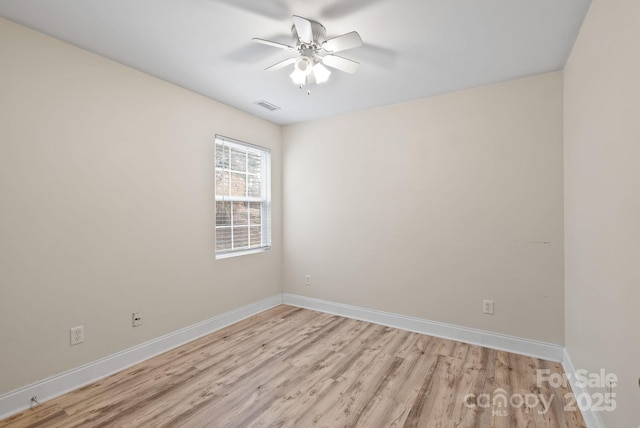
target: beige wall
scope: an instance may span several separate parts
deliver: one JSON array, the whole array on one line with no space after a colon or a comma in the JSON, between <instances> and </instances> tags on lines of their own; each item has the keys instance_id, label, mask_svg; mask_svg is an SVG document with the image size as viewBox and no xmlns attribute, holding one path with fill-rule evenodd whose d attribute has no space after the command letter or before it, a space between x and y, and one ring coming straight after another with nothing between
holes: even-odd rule
<instances>
[{"instance_id":1,"label":"beige wall","mask_svg":"<svg viewBox=\"0 0 640 428\"><path fill-rule=\"evenodd\" d=\"M283 152L284 284L287 292L558 344L563 344L563 311L562 72L557 72L327 119L285 127ZM482 314L482 299L495 299L495 316ZM312 286L304 286L304 274L312 275Z\"/></svg>"},{"instance_id":2,"label":"beige wall","mask_svg":"<svg viewBox=\"0 0 640 428\"><path fill-rule=\"evenodd\" d=\"M610 0L593 2L567 66L565 76L565 159L566 327L566 345L575 367L597 373L601 369L617 374L620 385L615 389L617 405L616 412L600 414L608 427L637 427L640 423L640 389L638 385L640 374L640 310L638 304L640 300L640 24L640 3L636 0Z\"/></svg>"},{"instance_id":3,"label":"beige wall","mask_svg":"<svg viewBox=\"0 0 640 428\"><path fill-rule=\"evenodd\" d=\"M280 292L281 288L281 128L154 78L0 19L0 393L5 392ZM273 251L269 253L214 261L213 137L217 133L272 148L273 158ZM85 325L86 343L69 347L69 327ZM144 327L131 328L131 312L143 311Z\"/></svg>"}]
</instances>

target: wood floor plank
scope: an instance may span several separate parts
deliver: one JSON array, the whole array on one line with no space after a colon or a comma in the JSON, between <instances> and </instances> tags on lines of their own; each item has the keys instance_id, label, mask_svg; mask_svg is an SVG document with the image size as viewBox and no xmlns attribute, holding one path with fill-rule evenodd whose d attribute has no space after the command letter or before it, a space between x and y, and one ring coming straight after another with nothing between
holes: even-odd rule
<instances>
[{"instance_id":1,"label":"wood floor plank","mask_svg":"<svg viewBox=\"0 0 640 428\"><path fill-rule=\"evenodd\" d=\"M430 351L429 345L434 348L439 340L425 336L414 342L414 346L411 353L405 355L397 369L386 378L377 395L370 401L357 422L359 426L386 426L395 427L404 425L409 414L412 403L415 403L420 390L421 380L426 378L435 367L437 359L437 354Z\"/></svg>"},{"instance_id":2,"label":"wood floor plank","mask_svg":"<svg viewBox=\"0 0 640 428\"><path fill-rule=\"evenodd\" d=\"M334 383L330 376L331 372L351 349L357 349L357 343L347 342L341 339L348 333L357 330L365 337L372 334L371 324L349 320L340 324L339 328L328 331L314 339L306 346L298 348L296 352L283 358L282 362L290 367L289 373L284 375L277 383L278 389L268 400L264 400L243 418L239 421L244 425L253 424L257 426L264 425L261 421L276 423L281 414L291 412L291 405L298 405L301 400L307 402L319 392L318 383L329 384L323 380L330 379Z\"/></svg>"},{"instance_id":3,"label":"wood floor plank","mask_svg":"<svg viewBox=\"0 0 640 428\"><path fill-rule=\"evenodd\" d=\"M488 349L477 346L468 345L468 351L460 372L460 378L454 403L466 403L483 393L487 358L489 354ZM472 426L480 423L479 419L481 412L476 408L465 405L454 405L450 420L453 426Z\"/></svg>"},{"instance_id":4,"label":"wood floor plank","mask_svg":"<svg viewBox=\"0 0 640 428\"><path fill-rule=\"evenodd\" d=\"M488 393L492 404L491 408L492 412L492 426L496 428L509 428L518 426L518 422L513 413L509 411L508 400L512 393L513 386L510 384L511 369L509 361L509 353L502 351L496 351L496 360L493 389L485 392Z\"/></svg>"},{"instance_id":5,"label":"wood floor plank","mask_svg":"<svg viewBox=\"0 0 640 428\"><path fill-rule=\"evenodd\" d=\"M384 346L387 342L397 338L389 327L376 326L375 328L379 333L361 341L360 346L357 351L345 356L336 366L336 370L332 371L329 375L334 381L332 385L332 394L326 394L306 408L295 420L294 426L333 426L335 418L342 419L336 408L344 403L340 401L343 394L348 393L349 388L358 382L368 365L372 364L376 357L381 353L381 349L374 347L376 343L380 346Z\"/></svg>"},{"instance_id":6,"label":"wood floor plank","mask_svg":"<svg viewBox=\"0 0 640 428\"><path fill-rule=\"evenodd\" d=\"M293 426L293 417L298 411L306 409L323 397L335 383L335 371L340 368L347 357L355 352L367 338L377 333L379 327L372 324L354 320L350 320L342 326L344 327L327 337L328 342L316 341L313 347L309 347L293 358L287 359L294 369L301 368L303 374L291 376L282 392L270 403L261 408L259 414L255 413L251 415L253 419L246 419L247 426ZM343 340L353 333L357 334L358 340Z\"/></svg>"},{"instance_id":7,"label":"wood floor plank","mask_svg":"<svg viewBox=\"0 0 640 428\"><path fill-rule=\"evenodd\" d=\"M379 427L508 427L585 428L580 412L564 411L572 393L567 384L557 387L537 380L540 369L562 374L562 366L556 363L405 331L357 320L282 305L227 327L111 376L1 421L0 427L119 427ZM530 400L537 396L551 400L545 412L542 407L531 408L508 400L523 396Z\"/></svg>"}]
</instances>

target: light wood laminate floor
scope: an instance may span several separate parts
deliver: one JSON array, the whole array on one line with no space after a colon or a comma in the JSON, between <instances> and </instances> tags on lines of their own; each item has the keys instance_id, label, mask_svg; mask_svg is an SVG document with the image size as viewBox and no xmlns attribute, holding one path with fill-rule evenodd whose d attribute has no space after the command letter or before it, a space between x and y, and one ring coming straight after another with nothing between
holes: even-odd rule
<instances>
[{"instance_id":1,"label":"light wood laminate floor","mask_svg":"<svg viewBox=\"0 0 640 428\"><path fill-rule=\"evenodd\" d=\"M548 369L553 373L563 373L560 364L299 308L281 305L82 388L1 421L1 427L379 427L585 427L579 410L564 410L571 403L569 390L538 382L536 371Z\"/></svg>"}]
</instances>

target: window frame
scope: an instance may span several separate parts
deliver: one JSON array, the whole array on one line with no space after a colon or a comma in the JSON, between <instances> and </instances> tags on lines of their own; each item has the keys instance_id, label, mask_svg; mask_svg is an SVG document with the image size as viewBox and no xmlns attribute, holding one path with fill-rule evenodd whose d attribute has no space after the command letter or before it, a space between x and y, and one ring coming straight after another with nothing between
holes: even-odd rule
<instances>
[{"instance_id":1,"label":"window frame","mask_svg":"<svg viewBox=\"0 0 640 428\"><path fill-rule=\"evenodd\" d=\"M214 144L214 156L215 176L220 170L231 174L241 173L245 175L245 196L230 196L227 187L222 195L218 194L217 176L214 183L215 209L214 246L216 259L221 259L269 251L271 247L271 149L216 134ZM233 224L234 219L232 211L230 215L230 224L226 226L218 226L218 202L235 202L260 203L260 220L261 246L251 247L251 217L249 212L247 213L248 247L233 249L233 239L234 227L238 227ZM218 144L223 145L223 151L227 146L229 151L233 148L247 152L247 165L244 172L232 170L231 153L229 153L228 166L220 168L218 162ZM260 197L248 196L248 176L253 173L248 172L249 153L259 153L261 161L260 184ZM228 250L218 250L218 231L227 228L231 230L231 242L232 248ZM230 180L224 186L231 186Z\"/></svg>"}]
</instances>

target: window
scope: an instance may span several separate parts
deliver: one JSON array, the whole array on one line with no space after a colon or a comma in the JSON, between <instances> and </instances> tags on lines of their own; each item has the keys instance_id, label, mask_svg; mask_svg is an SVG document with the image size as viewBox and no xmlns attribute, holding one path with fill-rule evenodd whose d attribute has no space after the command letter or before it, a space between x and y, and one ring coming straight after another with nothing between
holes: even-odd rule
<instances>
[{"instance_id":1,"label":"window","mask_svg":"<svg viewBox=\"0 0 640 428\"><path fill-rule=\"evenodd\" d=\"M267 250L271 247L270 212L270 150L217 135L215 141L215 188L216 210L216 258L221 258Z\"/></svg>"}]
</instances>

